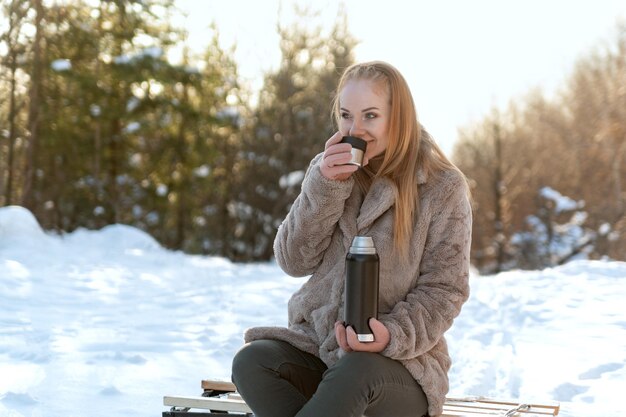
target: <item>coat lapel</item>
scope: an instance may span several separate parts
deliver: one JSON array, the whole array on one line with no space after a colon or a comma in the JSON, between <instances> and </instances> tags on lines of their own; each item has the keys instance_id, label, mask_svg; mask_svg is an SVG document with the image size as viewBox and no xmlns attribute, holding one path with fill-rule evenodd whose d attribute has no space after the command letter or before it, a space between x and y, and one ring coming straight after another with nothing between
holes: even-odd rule
<instances>
[{"instance_id":1,"label":"coat lapel","mask_svg":"<svg viewBox=\"0 0 626 417\"><path fill-rule=\"evenodd\" d=\"M387 211L395 203L395 194L396 186L389 178L381 177L374 180L361 206L356 223L357 231L370 227L373 222Z\"/></svg>"},{"instance_id":2,"label":"coat lapel","mask_svg":"<svg viewBox=\"0 0 626 417\"><path fill-rule=\"evenodd\" d=\"M361 231L370 227L375 221L392 207L395 203L395 191L397 187L389 178L383 177L377 177L373 182L368 192L364 199L356 184L353 188L351 196L347 200L343 215L339 220L339 226L344 236L346 247L349 247L353 237ZM427 175L420 169L417 174L417 184L423 185L427 180Z\"/></svg>"},{"instance_id":3,"label":"coat lapel","mask_svg":"<svg viewBox=\"0 0 626 417\"><path fill-rule=\"evenodd\" d=\"M353 188L350 196L346 201L344 209L344 213L340 218L338 224L343 236L344 241L343 243L345 248L349 247L352 241L353 237L357 235L358 231L357 222L357 218L363 197L356 183Z\"/></svg>"}]
</instances>

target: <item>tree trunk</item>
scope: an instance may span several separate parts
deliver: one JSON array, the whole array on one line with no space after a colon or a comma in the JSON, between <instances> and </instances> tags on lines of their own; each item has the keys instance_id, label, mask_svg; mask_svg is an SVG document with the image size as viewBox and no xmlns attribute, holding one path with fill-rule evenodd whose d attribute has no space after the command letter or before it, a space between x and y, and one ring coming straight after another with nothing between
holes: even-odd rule
<instances>
[{"instance_id":1,"label":"tree trunk","mask_svg":"<svg viewBox=\"0 0 626 417\"><path fill-rule=\"evenodd\" d=\"M177 249L183 249L186 237L186 229L187 219L189 215L187 204L187 195L192 190L189 190L190 182L188 177L187 156L187 149L185 139L185 132L187 121L185 106L181 106L181 118L177 134L177 147L178 155L177 159L182 171L180 181L178 182L176 192L178 197L176 211L176 234L174 240L174 247ZM185 105L189 102L188 87L184 85L182 101Z\"/></svg>"},{"instance_id":2,"label":"tree trunk","mask_svg":"<svg viewBox=\"0 0 626 417\"><path fill-rule=\"evenodd\" d=\"M625 210L624 195L622 181L622 175L624 155L626 152L626 138L624 138L620 146L616 146L617 150L615 154L612 166L612 173L614 185L614 189L616 200L616 211L613 216L613 221L616 222L625 214Z\"/></svg>"},{"instance_id":3,"label":"tree trunk","mask_svg":"<svg viewBox=\"0 0 626 417\"><path fill-rule=\"evenodd\" d=\"M90 112L95 119L94 136L94 148L92 174L94 179L95 197L95 204L106 206L104 199L106 194L103 186L104 182L102 175L102 110L99 103L97 108L90 108ZM97 28L100 33L103 29L103 6L100 2L98 17L98 23ZM101 60L97 57L95 65L95 80L100 80L102 71L101 64ZM101 42L98 45L98 56L101 48ZM99 226L101 226L100 221L97 221Z\"/></svg>"},{"instance_id":4,"label":"tree trunk","mask_svg":"<svg viewBox=\"0 0 626 417\"><path fill-rule=\"evenodd\" d=\"M7 168L8 172L7 177L7 184L5 198L6 205L12 205L14 198L13 193L15 177L14 169L15 149L15 143L17 135L16 129L17 131L16 120L18 115L17 106L16 90L17 52L15 51L10 51L10 93L9 116L8 125L9 123L9 130L8 143L9 141Z\"/></svg>"},{"instance_id":5,"label":"tree trunk","mask_svg":"<svg viewBox=\"0 0 626 417\"><path fill-rule=\"evenodd\" d=\"M118 223L119 219L119 215L121 208L121 197L119 194L119 188L117 183L120 170L119 164L122 158L120 149L121 135L121 121L117 117L111 121L110 137L108 144L109 163L108 166L108 196L108 202L111 208L106 214L108 224Z\"/></svg>"},{"instance_id":6,"label":"tree trunk","mask_svg":"<svg viewBox=\"0 0 626 417\"><path fill-rule=\"evenodd\" d=\"M41 45L42 39L42 21L44 13L41 0L32 0L36 11L35 26L35 37L33 47L33 64L29 96L30 100L28 118L28 124L29 138L26 153L24 186L22 200L22 205L32 210L35 208L36 204L33 194L33 186L35 178L36 162L37 156L39 124L39 119L41 104L40 97L42 81L42 73L41 69L42 61L41 57L42 51Z\"/></svg>"},{"instance_id":7,"label":"tree trunk","mask_svg":"<svg viewBox=\"0 0 626 417\"><path fill-rule=\"evenodd\" d=\"M504 222L502 206L503 206L503 187L502 148L502 141L499 122L495 122L493 126L494 153L495 161L494 160L495 168L493 185L495 205L494 209L495 215L494 221L495 225L496 260L496 268L494 273L498 273L502 271L505 259L504 232Z\"/></svg>"}]
</instances>

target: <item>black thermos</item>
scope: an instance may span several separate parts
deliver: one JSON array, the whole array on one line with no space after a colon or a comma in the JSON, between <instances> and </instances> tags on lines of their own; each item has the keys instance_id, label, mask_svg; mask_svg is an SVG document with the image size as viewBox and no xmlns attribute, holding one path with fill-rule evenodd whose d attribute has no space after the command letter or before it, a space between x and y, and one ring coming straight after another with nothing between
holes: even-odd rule
<instances>
[{"instance_id":1,"label":"black thermos","mask_svg":"<svg viewBox=\"0 0 626 417\"><path fill-rule=\"evenodd\" d=\"M353 327L360 342L374 342L374 337L368 323L370 318L378 318L379 269L379 259L371 237L361 236L355 236L346 258L346 267L344 317L345 325Z\"/></svg>"}]
</instances>

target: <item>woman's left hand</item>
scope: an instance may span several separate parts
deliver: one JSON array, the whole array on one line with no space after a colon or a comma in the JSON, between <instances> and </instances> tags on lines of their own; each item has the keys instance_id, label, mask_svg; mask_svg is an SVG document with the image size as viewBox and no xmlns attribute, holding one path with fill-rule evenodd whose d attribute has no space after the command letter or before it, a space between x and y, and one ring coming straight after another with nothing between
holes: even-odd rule
<instances>
[{"instance_id":1,"label":"woman's left hand","mask_svg":"<svg viewBox=\"0 0 626 417\"><path fill-rule=\"evenodd\" d=\"M345 327L342 322L337 322L335 325L335 333L338 344L344 351L349 352L354 351L379 353L385 349L389 343L390 339L390 333L383 323L374 318L370 318L369 325L374 335L374 342L363 343L358 341L357 334L351 326Z\"/></svg>"}]
</instances>

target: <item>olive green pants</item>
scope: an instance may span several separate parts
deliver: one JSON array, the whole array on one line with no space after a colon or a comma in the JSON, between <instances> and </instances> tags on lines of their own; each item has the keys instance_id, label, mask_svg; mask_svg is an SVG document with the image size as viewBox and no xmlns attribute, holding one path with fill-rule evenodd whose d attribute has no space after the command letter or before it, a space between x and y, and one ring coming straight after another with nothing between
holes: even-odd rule
<instances>
[{"instance_id":1,"label":"olive green pants","mask_svg":"<svg viewBox=\"0 0 626 417\"><path fill-rule=\"evenodd\" d=\"M336 364L329 368L316 356L303 352L286 342L271 340L259 340L245 345L236 355L233 361L232 379L242 397L254 412L255 417L403 417L421 417L427 415L427 402L424 392L408 371L398 362L375 353L353 352L344 355Z\"/></svg>"}]
</instances>

